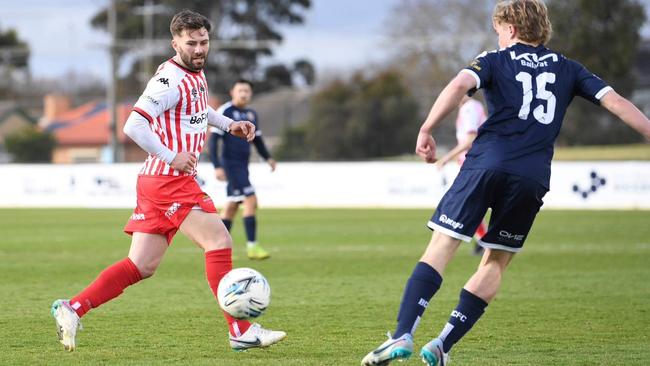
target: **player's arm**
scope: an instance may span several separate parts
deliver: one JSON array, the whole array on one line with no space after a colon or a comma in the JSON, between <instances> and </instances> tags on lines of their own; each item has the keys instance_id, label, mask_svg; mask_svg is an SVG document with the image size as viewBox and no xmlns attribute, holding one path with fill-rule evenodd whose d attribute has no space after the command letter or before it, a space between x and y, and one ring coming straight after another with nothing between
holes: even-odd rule
<instances>
[{"instance_id":1,"label":"player's arm","mask_svg":"<svg viewBox=\"0 0 650 366\"><path fill-rule=\"evenodd\" d=\"M165 111L170 109L177 103L179 96L179 92L178 88L168 82L166 78L158 78L154 77L149 82L143 93L135 104L133 110L124 126L123 131L144 150L150 154L157 157L169 165L176 170L190 173L194 168L198 158L192 153L188 152L180 152L176 153L172 151L162 143L159 136L150 128L150 124Z\"/></svg>"},{"instance_id":2,"label":"player's arm","mask_svg":"<svg viewBox=\"0 0 650 366\"><path fill-rule=\"evenodd\" d=\"M224 132L220 130L213 130L210 134L208 147L210 160L212 162L215 172L215 176L217 180L222 181L226 181L226 176L225 171L221 164L221 160L219 156L219 140L221 139Z\"/></svg>"},{"instance_id":3,"label":"player's arm","mask_svg":"<svg viewBox=\"0 0 650 366\"><path fill-rule=\"evenodd\" d=\"M461 71L443 90L434 103L426 119L422 125L419 132L416 145L416 154L424 158L426 162L431 163L435 162L435 142L431 134L433 128L458 106L463 96L478 86L475 78L466 72Z\"/></svg>"},{"instance_id":4,"label":"player's arm","mask_svg":"<svg viewBox=\"0 0 650 366\"><path fill-rule=\"evenodd\" d=\"M440 168L460 154L464 152L469 150L473 142L477 136L477 132L468 132L464 141L458 144L451 150L437 161L436 163L438 166Z\"/></svg>"},{"instance_id":5,"label":"player's arm","mask_svg":"<svg viewBox=\"0 0 650 366\"><path fill-rule=\"evenodd\" d=\"M635 105L625 98L621 96L613 90L609 90L601 99L601 105L619 118L625 123L643 135L646 139L650 140L650 121Z\"/></svg>"},{"instance_id":6,"label":"player's arm","mask_svg":"<svg viewBox=\"0 0 650 366\"><path fill-rule=\"evenodd\" d=\"M208 124L224 131L238 137L245 139L250 142L255 138L255 128L254 124L248 121L235 121L217 112L212 107L208 106Z\"/></svg>"},{"instance_id":7,"label":"player's arm","mask_svg":"<svg viewBox=\"0 0 650 366\"><path fill-rule=\"evenodd\" d=\"M148 120L138 112L132 111L125 124L123 131L128 136L144 150L150 154L157 157L161 160L168 164L173 168L180 171L191 172L197 162L197 158L193 153L185 152L176 153L172 151L163 144L158 136L150 129Z\"/></svg>"},{"instance_id":8,"label":"player's arm","mask_svg":"<svg viewBox=\"0 0 650 366\"><path fill-rule=\"evenodd\" d=\"M254 139L253 138L253 143L260 156L268 163L271 168L271 171L275 171L277 163L271 156L270 152L267 148L262 136L261 131L258 130Z\"/></svg>"}]
</instances>

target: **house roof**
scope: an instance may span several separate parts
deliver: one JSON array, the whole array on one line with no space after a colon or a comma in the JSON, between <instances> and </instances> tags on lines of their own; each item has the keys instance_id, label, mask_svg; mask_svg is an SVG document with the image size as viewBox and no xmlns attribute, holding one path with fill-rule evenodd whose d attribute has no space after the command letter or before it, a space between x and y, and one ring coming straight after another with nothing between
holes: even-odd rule
<instances>
[{"instance_id":1,"label":"house roof","mask_svg":"<svg viewBox=\"0 0 650 366\"><path fill-rule=\"evenodd\" d=\"M82 105L66 112L53 121L47 126L46 130L54 134L59 145L104 145L109 144L111 135L109 121L109 113L106 102L93 101ZM132 106L127 104L120 104L117 109L117 133L119 141L123 143L132 141L124 135L122 130L128 116L132 110Z\"/></svg>"},{"instance_id":2,"label":"house roof","mask_svg":"<svg viewBox=\"0 0 650 366\"><path fill-rule=\"evenodd\" d=\"M12 103L4 103L0 105L0 124L4 123L10 116L14 114L18 114L31 124L36 125L37 121L33 118L25 111L21 108Z\"/></svg>"}]
</instances>

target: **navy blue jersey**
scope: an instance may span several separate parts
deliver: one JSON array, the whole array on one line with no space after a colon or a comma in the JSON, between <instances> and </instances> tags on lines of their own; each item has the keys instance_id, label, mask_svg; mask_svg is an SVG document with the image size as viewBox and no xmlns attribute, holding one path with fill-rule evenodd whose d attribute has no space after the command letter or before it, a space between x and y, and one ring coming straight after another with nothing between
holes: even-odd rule
<instances>
[{"instance_id":1,"label":"navy blue jersey","mask_svg":"<svg viewBox=\"0 0 650 366\"><path fill-rule=\"evenodd\" d=\"M250 143L244 139L228 134L221 130L216 129L211 129L212 133L210 137L210 155L212 162L215 167L228 164L238 164L247 165L249 161L251 152ZM270 155L264 143L261 130L259 129L257 113L253 109L236 107L231 102L227 102L220 107L217 112L236 121L246 120L252 122L256 127L256 133L253 142L262 158L269 159ZM218 140L223 138L223 147L221 153L221 157L219 157Z\"/></svg>"},{"instance_id":2,"label":"navy blue jersey","mask_svg":"<svg viewBox=\"0 0 650 366\"><path fill-rule=\"evenodd\" d=\"M462 169L486 169L497 170L534 179L548 189L550 178L550 170L554 142L560 130L566 109L576 94L598 104L600 99L611 89L607 84L576 61L572 60L541 45L536 47L518 43L510 47L479 55L463 72L467 72L477 80L477 88L483 89L488 108L488 119L479 129Z\"/></svg>"}]
</instances>

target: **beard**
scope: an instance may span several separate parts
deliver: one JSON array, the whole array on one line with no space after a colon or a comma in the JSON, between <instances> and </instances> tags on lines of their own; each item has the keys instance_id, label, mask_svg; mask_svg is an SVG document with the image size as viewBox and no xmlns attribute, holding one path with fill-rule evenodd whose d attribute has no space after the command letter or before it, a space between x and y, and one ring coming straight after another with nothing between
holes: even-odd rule
<instances>
[{"instance_id":1,"label":"beard","mask_svg":"<svg viewBox=\"0 0 650 366\"><path fill-rule=\"evenodd\" d=\"M207 53L203 54L199 56L193 56L187 53L180 51L179 55L181 59L187 68L195 72L201 71L205 65L207 57Z\"/></svg>"}]
</instances>

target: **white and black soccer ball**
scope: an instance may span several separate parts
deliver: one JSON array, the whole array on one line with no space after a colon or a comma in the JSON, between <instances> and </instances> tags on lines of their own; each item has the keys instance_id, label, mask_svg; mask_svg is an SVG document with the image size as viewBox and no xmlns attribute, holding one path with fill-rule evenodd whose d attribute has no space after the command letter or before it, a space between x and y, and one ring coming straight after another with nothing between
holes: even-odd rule
<instances>
[{"instance_id":1,"label":"white and black soccer ball","mask_svg":"<svg viewBox=\"0 0 650 366\"><path fill-rule=\"evenodd\" d=\"M227 273L221 280L218 287L217 296L220 307L234 318L241 319L255 318L260 316L265 311L269 304L271 292L269 284L265 277L257 271L250 268L236 268Z\"/></svg>"}]
</instances>

